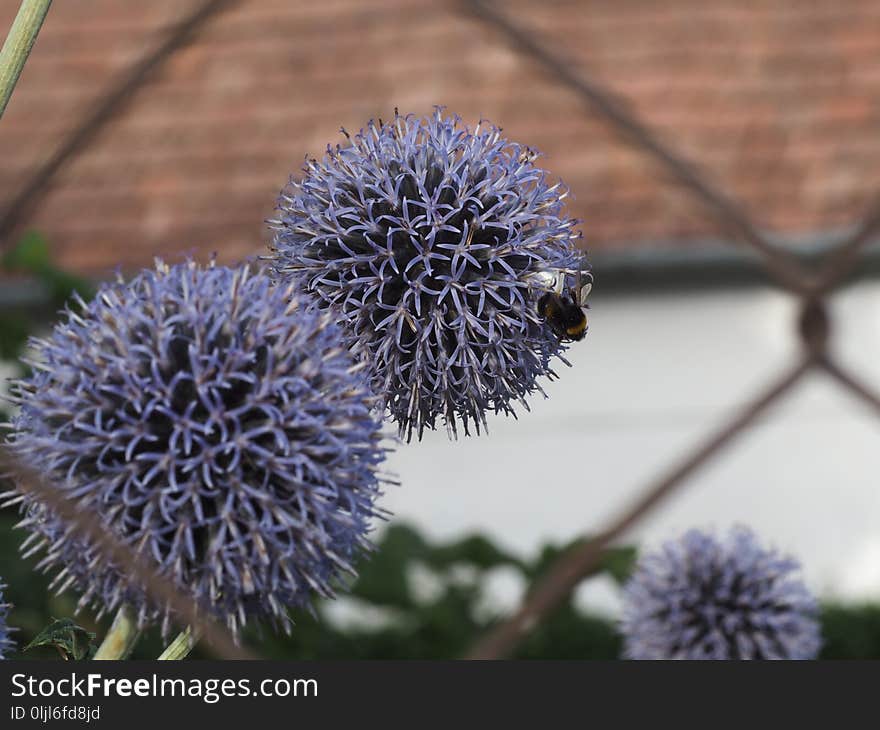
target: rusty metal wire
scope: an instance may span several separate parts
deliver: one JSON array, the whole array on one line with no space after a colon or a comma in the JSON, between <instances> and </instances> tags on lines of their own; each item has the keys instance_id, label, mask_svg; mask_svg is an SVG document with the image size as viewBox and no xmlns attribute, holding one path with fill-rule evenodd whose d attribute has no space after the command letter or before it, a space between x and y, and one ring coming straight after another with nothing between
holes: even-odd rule
<instances>
[{"instance_id":1,"label":"rusty metal wire","mask_svg":"<svg viewBox=\"0 0 880 730\"><path fill-rule=\"evenodd\" d=\"M19 491L32 495L68 524L73 531L98 549L109 562L118 565L124 565L143 587L150 597L159 604L166 604L187 624L191 626L217 656L228 659L250 659L257 658L251 652L237 645L229 631L205 615L196 604L170 580L156 571L147 560L107 529L97 514L82 510L75 502L65 498L60 490L54 487L38 473L16 459L7 446L0 444L0 473L14 478Z\"/></svg>"},{"instance_id":2,"label":"rusty metal wire","mask_svg":"<svg viewBox=\"0 0 880 730\"><path fill-rule=\"evenodd\" d=\"M613 93L577 72L558 55L483 0L465 0L466 9L507 36L516 49L534 58L561 82L573 89L592 110L638 149L663 164L684 187L710 207L723 225L762 254L764 266L777 281L803 300L797 331L805 350L801 360L746 405L740 412L681 459L669 472L652 482L634 503L606 525L598 534L559 558L528 592L519 610L501 622L473 646L466 658L490 659L508 656L529 631L565 600L581 580L592 573L602 557L604 549L685 484L687 478L729 444L816 366L823 370L844 387L880 413L880 395L861 380L838 364L826 349L831 327L824 300L856 267L860 251L880 232L880 196L853 235L829 254L817 275L807 271L796 258L766 242L741 207L702 178L692 165L659 141L631 111L615 101Z\"/></svg>"},{"instance_id":3,"label":"rusty metal wire","mask_svg":"<svg viewBox=\"0 0 880 730\"><path fill-rule=\"evenodd\" d=\"M842 367L830 355L820 359L819 364L823 370L831 376L846 389L856 396L859 400L873 408L880 416L880 394L855 375Z\"/></svg>"}]
</instances>

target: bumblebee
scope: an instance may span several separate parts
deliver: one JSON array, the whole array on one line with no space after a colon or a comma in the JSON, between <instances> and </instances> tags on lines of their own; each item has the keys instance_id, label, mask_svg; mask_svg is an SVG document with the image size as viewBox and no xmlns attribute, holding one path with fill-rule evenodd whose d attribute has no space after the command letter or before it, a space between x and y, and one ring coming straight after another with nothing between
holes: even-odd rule
<instances>
[{"instance_id":1,"label":"bumblebee","mask_svg":"<svg viewBox=\"0 0 880 730\"><path fill-rule=\"evenodd\" d=\"M540 277L545 286L552 286L552 291L545 292L538 301L537 310L554 332L564 341L579 341L583 339L588 329L587 319L585 310L589 307L587 300L592 287L592 275L587 271L578 271L574 273L574 286L566 286L567 281L571 276L571 272L560 271L555 274L543 271Z\"/></svg>"}]
</instances>

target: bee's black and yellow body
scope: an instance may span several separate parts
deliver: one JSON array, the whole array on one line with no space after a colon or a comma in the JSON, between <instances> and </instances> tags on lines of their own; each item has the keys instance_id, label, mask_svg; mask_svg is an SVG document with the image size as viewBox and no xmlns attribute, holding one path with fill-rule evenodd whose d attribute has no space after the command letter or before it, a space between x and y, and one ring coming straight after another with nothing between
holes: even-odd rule
<instances>
[{"instance_id":1,"label":"bee's black and yellow body","mask_svg":"<svg viewBox=\"0 0 880 730\"><path fill-rule=\"evenodd\" d=\"M561 339L571 341L579 341L583 339L587 330L587 317L581 306L564 294L546 293L540 299L538 303L538 312Z\"/></svg>"}]
</instances>

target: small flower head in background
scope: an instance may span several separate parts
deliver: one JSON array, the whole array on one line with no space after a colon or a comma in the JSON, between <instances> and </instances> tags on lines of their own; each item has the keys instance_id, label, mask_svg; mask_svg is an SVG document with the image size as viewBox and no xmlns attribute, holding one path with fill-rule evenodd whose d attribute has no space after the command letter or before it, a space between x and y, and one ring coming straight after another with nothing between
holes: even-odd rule
<instances>
[{"instance_id":1,"label":"small flower head in background","mask_svg":"<svg viewBox=\"0 0 880 730\"><path fill-rule=\"evenodd\" d=\"M370 368L373 388L407 440L442 419L453 437L460 422L465 434L485 427L486 411L513 413L513 405L538 389L537 377L554 375L550 360L565 350L560 338L537 312L537 301L550 289L547 282L563 271L578 272L586 266L576 247L575 222L562 211L567 191L561 184L548 184L546 173L533 164L534 152L503 138L500 129L482 123L472 130L438 110L429 118L396 115L391 123L370 124L344 146L331 147L322 161L309 160L302 181L291 180L279 202L271 261L277 276L301 278L306 289L335 311Z\"/></svg>"},{"instance_id":2,"label":"small flower head in background","mask_svg":"<svg viewBox=\"0 0 880 730\"><path fill-rule=\"evenodd\" d=\"M287 630L289 607L307 606L312 594L331 595L334 581L352 570L352 562L364 548L381 483L377 470L385 455L374 398L328 313L307 306L292 288L274 286L267 275L248 268L200 267L191 262L171 267L159 263L127 283L106 284L91 303L78 302L80 311L69 311L47 340L35 340L34 375L15 384L20 411L9 442L23 462L43 472L82 509L100 514L108 528L149 557L201 605L237 632L249 617L267 618ZM45 549L40 567L59 571L54 584L61 590L72 585L81 592L80 606L92 605L104 613L126 603L134 607L141 625L161 619L167 633L169 610L151 602L122 566L108 564L93 548L70 536L66 525L38 502L24 500L27 555Z\"/></svg>"},{"instance_id":3,"label":"small flower head in background","mask_svg":"<svg viewBox=\"0 0 880 730\"><path fill-rule=\"evenodd\" d=\"M659 551L642 557L624 591L625 602L622 625L625 657L632 659L812 659L817 655L821 645L817 603L799 576L799 563L759 544L753 533L745 528L734 528L724 541L699 530L689 531L679 540L666 543Z\"/></svg>"},{"instance_id":4,"label":"small flower head in background","mask_svg":"<svg viewBox=\"0 0 880 730\"><path fill-rule=\"evenodd\" d=\"M7 659L15 645L10 635L12 631L8 624L9 613L12 607L5 600L4 593L6 586L0 579L0 660Z\"/></svg>"}]
</instances>

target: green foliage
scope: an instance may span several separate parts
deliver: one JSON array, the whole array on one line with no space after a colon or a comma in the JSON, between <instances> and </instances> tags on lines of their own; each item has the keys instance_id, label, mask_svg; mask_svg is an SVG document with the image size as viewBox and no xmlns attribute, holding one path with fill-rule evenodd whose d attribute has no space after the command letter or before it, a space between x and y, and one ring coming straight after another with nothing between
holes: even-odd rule
<instances>
[{"instance_id":1,"label":"green foliage","mask_svg":"<svg viewBox=\"0 0 880 730\"><path fill-rule=\"evenodd\" d=\"M398 523L390 526L385 532L379 553L362 565L359 578L352 590L352 595L380 605L411 609L416 605L407 585L406 574L408 567L417 562L437 571L446 570L455 565L467 565L476 570L486 571L496 567L509 565L526 572L529 568L516 558L503 552L482 536L472 536L446 545L432 546L410 526Z\"/></svg>"},{"instance_id":2,"label":"green foliage","mask_svg":"<svg viewBox=\"0 0 880 730\"><path fill-rule=\"evenodd\" d=\"M432 544L411 526L397 523L386 528L375 554L362 565L360 578L351 586L342 600L364 615L351 628L336 626L327 618L328 602L316 605L316 615L300 618L291 636L260 640L256 632L247 639L262 655L272 658L321 659L424 659L460 657L497 619L485 607L485 577L492 570L508 567L520 573L527 584L539 576L558 555L573 546L546 546L533 561L525 561L506 552L481 534L446 543ZM610 620L581 613L569 601L521 646L517 656L524 658L580 658L613 659L619 655L619 639ZM608 551L599 572L610 572L617 581L625 576L635 551L627 547ZM412 572L417 566L429 573L436 582L434 594L426 598L414 590ZM370 617L377 614L384 619L371 626Z\"/></svg>"},{"instance_id":3,"label":"green foliage","mask_svg":"<svg viewBox=\"0 0 880 730\"><path fill-rule=\"evenodd\" d=\"M356 626L348 629L335 626L325 618L327 602L317 605L317 615L300 618L290 637L261 637L255 633L248 637L248 643L266 657L285 659L428 659L461 657L494 623L479 610L486 572L505 565L518 569L530 584L541 575L558 556L578 544L544 547L532 561L524 561L507 554L483 536L473 536L447 544L432 545L412 527L396 523L386 530L375 555L363 567L361 578L352 585L350 595L366 613L378 606L394 609L387 614L387 624L374 627ZM611 618L583 613L569 600L525 638L514 657L524 659L619 659L622 641ZM821 659L880 658L880 606L851 607L828 604L821 609L824 643ZM434 600L421 603L414 597L408 574L414 562L439 571L443 588ZM631 572L637 553L635 547L620 547L607 550L599 568L621 585ZM471 582L457 580L454 573L473 575Z\"/></svg>"},{"instance_id":4,"label":"green foliage","mask_svg":"<svg viewBox=\"0 0 880 730\"><path fill-rule=\"evenodd\" d=\"M358 620L349 625L329 620L330 601L318 602L314 615L301 614L291 636L276 635L269 630L250 630L245 642L264 658L289 659L433 659L461 657L496 619L483 608L486 573L500 567L513 567L531 582L564 548L547 546L532 561L512 557L482 535L434 545L411 526L396 524L386 529L373 556L362 565L362 575L342 597ZM523 659L618 659L622 642L610 617L586 614L568 600L524 640L514 656ZM824 659L880 658L880 606L851 607L830 604L823 609ZM52 597L47 591L46 578L32 571L32 565L24 561L4 561L9 598L15 607L9 623L20 628L16 636L24 642L40 633L47 614L72 613L74 602L71 596ZM631 548L617 548L606 554L602 571L622 581L636 552ZM428 601L413 590L412 567L417 564L434 572L439 588ZM156 631L150 631L136 648L133 658L156 658L164 646ZM0 549L6 555L13 554L15 538L10 533L11 520L0 521ZM88 613L78 617L84 632L105 634L110 619L97 623ZM198 646L192 657L203 658L211 656ZM41 658L51 658L55 653L45 650ZM30 652L20 658L38 658Z\"/></svg>"},{"instance_id":5,"label":"green foliage","mask_svg":"<svg viewBox=\"0 0 880 730\"><path fill-rule=\"evenodd\" d=\"M0 313L0 360L13 360L18 357L31 333L45 322L47 313L56 311L64 306L75 292L87 300L94 295L94 289L86 280L59 269L51 263L49 247L44 238L38 233L31 232L24 235L18 243L0 257L0 274L27 277L36 289L45 292L45 304L35 312L28 309L5 306Z\"/></svg>"},{"instance_id":6,"label":"green foliage","mask_svg":"<svg viewBox=\"0 0 880 730\"><path fill-rule=\"evenodd\" d=\"M632 572L637 558L637 549L632 546L625 546L607 550L604 555L601 564L601 571L608 573L619 585L624 584Z\"/></svg>"},{"instance_id":7,"label":"green foliage","mask_svg":"<svg viewBox=\"0 0 880 730\"><path fill-rule=\"evenodd\" d=\"M2 260L3 268L9 271L20 271L32 273L51 268L49 248L47 242L38 232L27 232L18 243L3 255Z\"/></svg>"},{"instance_id":8,"label":"green foliage","mask_svg":"<svg viewBox=\"0 0 880 730\"><path fill-rule=\"evenodd\" d=\"M87 631L68 618L63 619L55 619L21 650L26 652L38 647L52 647L58 651L64 659L82 660L93 659L98 647L94 644L95 633Z\"/></svg>"},{"instance_id":9,"label":"green foliage","mask_svg":"<svg viewBox=\"0 0 880 730\"><path fill-rule=\"evenodd\" d=\"M0 360L14 360L23 348L31 329L29 324L23 316L0 311Z\"/></svg>"},{"instance_id":10,"label":"green foliage","mask_svg":"<svg viewBox=\"0 0 880 730\"><path fill-rule=\"evenodd\" d=\"M570 603L566 603L551 619L538 625L533 632L529 634L517 650L515 658L526 659L601 660L614 660L620 657L622 641L612 622L604 617L585 615L577 611Z\"/></svg>"},{"instance_id":11,"label":"green foliage","mask_svg":"<svg viewBox=\"0 0 880 730\"><path fill-rule=\"evenodd\" d=\"M829 604L823 607L822 619L823 647L820 658L825 659L880 659L880 605L845 606L838 604Z\"/></svg>"},{"instance_id":12,"label":"green foliage","mask_svg":"<svg viewBox=\"0 0 880 730\"><path fill-rule=\"evenodd\" d=\"M84 279L54 266L51 261L49 245L43 236L36 232L27 232L18 243L3 255L0 265L4 272L30 275L36 279L38 283L44 287L48 293L51 306L56 309L62 307L74 292L79 293L82 298L88 300L94 295L94 288Z\"/></svg>"},{"instance_id":13,"label":"green foliage","mask_svg":"<svg viewBox=\"0 0 880 730\"><path fill-rule=\"evenodd\" d=\"M76 602L72 594L55 595L49 588L49 577L36 571L34 567L36 560L22 560L18 558L19 546L24 536L22 532L13 528L18 518L17 509L10 507L0 511L0 555L5 556L0 565L0 575L7 584L4 594L13 607L9 619L9 624L17 629L13 637L19 647L25 646L38 636L51 616L73 617ZM58 655L53 651L38 649L21 658L51 658ZM84 616L78 622L94 632L102 630L90 617Z\"/></svg>"}]
</instances>

